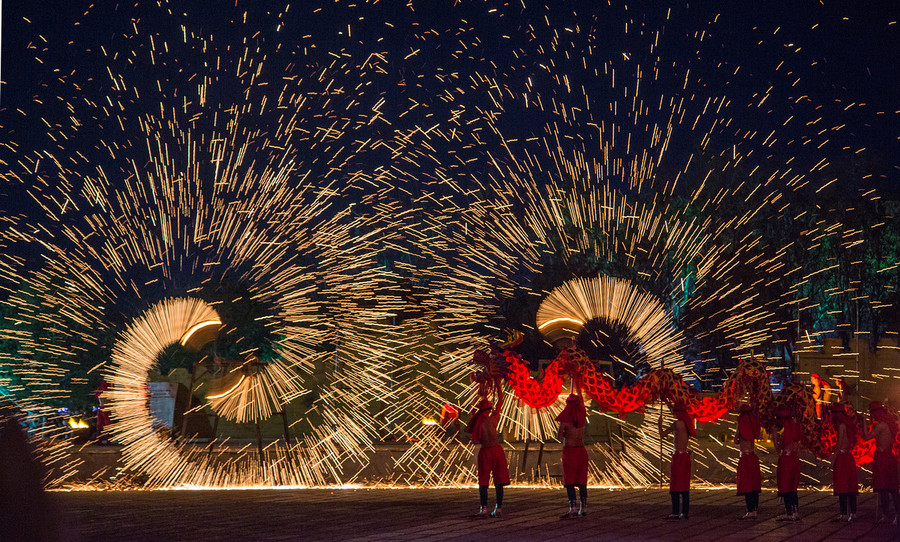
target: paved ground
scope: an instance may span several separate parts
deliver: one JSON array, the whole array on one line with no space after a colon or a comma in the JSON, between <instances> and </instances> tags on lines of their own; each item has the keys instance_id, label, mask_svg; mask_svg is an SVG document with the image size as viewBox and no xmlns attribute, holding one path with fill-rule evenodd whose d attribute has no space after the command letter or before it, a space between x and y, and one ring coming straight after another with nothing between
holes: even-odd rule
<instances>
[{"instance_id":1,"label":"paved ground","mask_svg":"<svg viewBox=\"0 0 900 542\"><path fill-rule=\"evenodd\" d=\"M690 520L666 521L661 518L669 511L669 496L666 490L591 490L589 516L578 520L558 520L566 496L562 490L509 488L506 495L503 520L474 520L466 517L477 508L477 490L411 489L178 491L52 492L49 496L74 540L134 541L295 540L381 540L513 541L545 540L644 540L739 541L900 540L900 527L873 524L875 500L871 494L860 494L858 522L832 523L838 500L828 492L800 492L802 520L795 523L776 522L773 518L783 510L774 492L764 492L761 498L761 518L756 521L736 521L743 512L743 499L726 490L693 490Z\"/></svg>"}]
</instances>

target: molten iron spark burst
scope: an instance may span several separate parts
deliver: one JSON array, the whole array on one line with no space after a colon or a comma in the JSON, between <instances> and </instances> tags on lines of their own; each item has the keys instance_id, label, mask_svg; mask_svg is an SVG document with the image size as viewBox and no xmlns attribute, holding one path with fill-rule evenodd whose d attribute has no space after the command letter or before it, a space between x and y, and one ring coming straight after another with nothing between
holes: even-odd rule
<instances>
[{"instance_id":1,"label":"molten iron spark burst","mask_svg":"<svg viewBox=\"0 0 900 542\"><path fill-rule=\"evenodd\" d=\"M344 463L366 464L365 452L380 433L376 402L391 397L389 367L404 363L390 337L375 332L395 313L396 301L389 275L378 268L375 257L393 237L383 216L396 213L375 191L359 196L356 191L384 173L364 173L359 157L394 152L376 127L384 99L364 86L382 70L378 54L359 60L339 55L328 65L297 67L290 51L283 55L258 52L283 46L279 39L236 19L237 33L224 40L190 28L163 39L150 28L155 20L180 16L157 12L148 20L134 19L112 45L88 49L107 64L107 81L97 81L76 71L59 78L53 88L70 113L70 124L51 124L45 148L5 144L10 168L2 173L3 181L29 195L40 212L30 216L4 217L3 243L12 248L0 260L11 307L23 325L8 332L19 345L17 357L32 361L14 369L34 399L24 405L34 419L54 415L54 400L66 396L65 383L75 378L84 356L102 356L90 365L114 384L110 396L117 417L114 436L126 445L127 467L147 474L152 485L321 484L345 480ZM161 440L152 430L143 395L148 373L164 348L177 343L190 326L208 321L190 315L229 306L253 307L252 321L241 324L257 330L257 339L248 340L234 322L230 339L243 357L266 355L267 360L225 393L208 393L209 408L235 422L260 422L293 403L295 445L271 443L260 452L254 446L219 441L200 447ZM199 58L198 73L184 75L179 59ZM105 339L119 333L109 363L102 360ZM37 267L14 255L25 251L41 255ZM133 59L149 54L151 64L136 70ZM69 462L55 482L71 477L75 465ZM43 437L61 437L65 432L48 427ZM164 301L184 295L204 301ZM65 455L54 450L52 462L60 465ZM87 12L88 25L105 14Z\"/></svg>"},{"instance_id":2,"label":"molten iron spark burst","mask_svg":"<svg viewBox=\"0 0 900 542\"><path fill-rule=\"evenodd\" d=\"M869 115L857 100L818 105L800 90L801 47L784 48L778 29L760 28L760 52L780 47L754 89L730 100L742 77L759 77L753 70L716 57L720 15L696 17L696 7L655 6L642 15L620 3L577 14L564 5L486 7L455 2L445 28L408 7L401 18L365 3L259 13L237 7L220 27L166 2L154 6L119 6L125 18L91 7L77 27L101 27L109 42L65 44L69 34L35 38L36 68L50 73L39 96L21 112L31 125L47 126L46 134L3 139L0 177L39 210L31 215L0 213L0 277L18 324L2 332L20 346L16 356L0 353L16 370L0 379L35 419L54 415L54 403L67 400L79 363L114 377L102 337L143 327L149 315L167 315L152 328L163 338L183 331L177 311L166 312L165 299L196 297L226 316L222 285L239 284L239 295L261 309L251 322L264 330L264 340L239 342L241 360L271 349L264 369L208 393L214 408L235 419L257 420L283 406L312 401L292 430L303 435L300 448L271 443L259 458L251 445L219 443L209 451L184 447L160 460L150 452L133 463L161 485L319 484L354 477L342 467L365 462L370 445L384 433L421 438L421 421L445 403L467 405L473 392L466 386L472 352L510 324L537 329L540 302L558 298L553 314L577 322L609 316L635 325L642 308L624 300L647 300L658 326L634 337L651 359L685 373L719 355L737 356L800 335L801 314L834 311L812 293L833 270L829 246L849 254L864 247L863 228L842 224L844 210L826 211L808 224L791 202L832 186L831 155L860 154L839 115ZM397 464L404 481L456 485L470 472L471 447L450 444L429 432ZM653 423L623 424L627 442L601 449L622 467L592 470L592 483L642 484L653 481ZM557 407L537 411L506 401L503 426L515 438L549 438L554 432ZM597 297L621 300L602 310L580 308L577 280L608 282ZM101 76L53 65L54 47L87 56ZM852 297L879 309L890 305L850 284L827 284L828 296ZM766 244L762 225L797 229L781 247ZM807 252L828 256L793 266L787 256ZM65 447L48 447L51 463L68 464ZM49 439L65 436L66 429L46 426L37 432ZM305 18L322 27L307 36L296 22ZM897 261L886 261L879 274L897 276ZM809 127L797 138L782 134L797 124ZM392 268L380 270L375 260L388 252ZM686 43L692 55L665 57ZM515 299L532 299L518 316ZM843 110L838 116L821 112L825 105Z\"/></svg>"}]
</instances>

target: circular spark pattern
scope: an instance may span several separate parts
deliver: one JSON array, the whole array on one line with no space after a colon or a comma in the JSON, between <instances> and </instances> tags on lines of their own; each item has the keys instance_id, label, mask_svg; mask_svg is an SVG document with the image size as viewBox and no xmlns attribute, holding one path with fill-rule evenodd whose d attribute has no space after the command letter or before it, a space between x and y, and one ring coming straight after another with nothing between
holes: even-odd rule
<instances>
[{"instance_id":1,"label":"circular spark pattern","mask_svg":"<svg viewBox=\"0 0 900 542\"><path fill-rule=\"evenodd\" d=\"M225 447L214 448L214 443L200 447L174 440L166 433L160 431L150 410L147 383L149 372L155 368L160 355L171 345L189 343L198 328L220 323L218 314L202 300L179 298L162 301L152 306L124 331L113 349L107 375L111 388L104 396L116 421L112 426L114 440L122 444L123 466L130 472L138 472L147 477L146 485L160 487L225 487L239 485L321 485L327 481L326 475L339 472L341 468L340 454L336 454L332 444L308 447L305 443L294 444L277 442L267 446L262 457L247 445L237 449ZM279 382L271 377L257 375L250 384L258 388L245 392L254 400L278 401L270 395L280 389ZM233 389L232 394L246 391ZM319 468L311 469L310 464L316 464ZM269 382L258 382L265 377Z\"/></svg>"},{"instance_id":2,"label":"circular spark pattern","mask_svg":"<svg viewBox=\"0 0 900 542\"><path fill-rule=\"evenodd\" d=\"M568 279L628 284L632 290L666 302L668 309L652 310L660 334L652 340L659 348L648 361L682 372L691 372L695 359L685 358L679 331L665 328L666 313L680 311L679 322L693 344L729 351L734 357L759 347L781 323L773 316L774 303L757 297L750 285L779 267L778 259L766 257L755 242L752 230L745 229L745 244L735 244L734 231L742 231L734 216L714 216L702 221L686 216L692 209L676 207L670 193L638 190L633 200L608 187L597 173L613 166L609 160L590 161L580 151L572 156L546 139L524 145L520 154L507 144L509 155L493 172L493 197L434 215L435 228L443 228L446 244L456 255L435 254L434 259L452 260L457 275L434 274L435 321L458 350L446 349L441 364L450 381L462 382L471 368L471 344L482 344L510 324L497 316L504 300L531 296L535 303L519 307L535 319L539 305ZM510 405L507 413L514 417L509 422L517 437L547 438L554 433L553 411L533 412ZM621 322L638 322L646 308L642 302L608 310ZM533 329L544 322L521 318L517 325ZM547 152L537 156L531 149L536 144ZM466 403L467 389L457 400Z\"/></svg>"},{"instance_id":3,"label":"circular spark pattern","mask_svg":"<svg viewBox=\"0 0 900 542\"><path fill-rule=\"evenodd\" d=\"M383 216L396 213L375 191L379 171L363 169L361 159L393 152L376 128L383 97L362 87L349 93L352 82L383 72L378 55L308 66L296 65L292 52L266 54L267 43L280 48L279 38L238 21L225 42L188 23L175 35L161 39L155 24L181 15L157 11L150 19L134 18L113 42L89 51L106 61L108 79L98 81L74 71L56 83L72 122L52 125L46 147L14 150L15 166L1 174L6 182L31 197L37 212L17 218L2 233L4 241L20 251L41 255L41 265L32 267L12 249L3 260L4 278L19 286L7 301L25 325L12 331L20 356L33 362L14 369L35 399L32 416L53 416L55 398L65 396L65 386L85 386L100 374L134 377L131 387L145 385L146 373L109 372L105 353L120 330L138 321L164 299L189 296L216 308L224 325L214 353L230 360L261 359L237 385L209 392L212 410L238 423L264 422L277 411L290 406L293 446L275 444L261 451L233 442L216 442L216 452L187 466L183 463L204 449L135 458L128 465L151 475L152 484L320 484L344 480L343 464L366 465L365 451L380 434L382 422L374 417L391 394L389 372L403 363L392 340L380 332L398 304L389 275L377 266L377 253L395 237ZM185 74L182 58L202 59L197 74ZM167 333L184 332L177 320L156 325ZM91 142L75 152L61 141ZM99 14L88 11L86 24L96 24ZM284 456L297 445L303 448L289 459ZM107 56L108 47L123 48ZM373 190L358 194L362 184Z\"/></svg>"},{"instance_id":4,"label":"circular spark pattern","mask_svg":"<svg viewBox=\"0 0 900 542\"><path fill-rule=\"evenodd\" d=\"M235 368L229 368L226 374L211 384L205 398L214 412L221 417L241 423L250 423L268 419L275 413L285 408L287 402L281 398L292 395L282 383L289 383L296 379L296 375L289 372L279 365L265 364L260 366L256 357L243 362Z\"/></svg>"},{"instance_id":5,"label":"circular spark pattern","mask_svg":"<svg viewBox=\"0 0 900 542\"><path fill-rule=\"evenodd\" d=\"M220 323L218 314L203 301L194 299L172 299L159 302L150 308L123 332L112 353L108 377L113 389L105 394L109 400L109 408L118 422L112 425L115 440L123 444L123 458L128 469L145 463L151 468L145 471L152 484L160 481L173 482L170 478L185 462L182 452L168 439L159 434L154 428L154 421L149 408L149 397L146 385L149 371L156 366L158 356L170 345L189 342L191 333L196 326L213 322ZM190 473L187 478L193 479L197 473ZM146 463L148 457L155 457L152 462Z\"/></svg>"},{"instance_id":6,"label":"circular spark pattern","mask_svg":"<svg viewBox=\"0 0 900 542\"><path fill-rule=\"evenodd\" d=\"M665 8L629 16L628 6L612 6L607 12L573 13L566 7L544 6L541 15L514 29L516 16L500 9L493 34L505 36L524 31L532 39L501 60L489 60L462 86L440 95L454 114L431 131L424 156L434 167L422 225L415 233L425 253L427 319L440 342L431 359L443 379L442 400L464 405L473 404L475 389L463 385L472 369L472 349L504 336L508 327L532 333L531 362L554 357L550 350L534 347L537 308L559 287L571 280L618 280L662 302L681 344L669 343L666 366L695 381L713 380L703 371L757 351L773 351L782 362L777 344L798 338L795 330L809 279L821 271L815 271L792 282L785 278L809 263L792 263L797 237L771 236L773 229L793 224L806 213L790 206L829 185L822 172L829 162L821 149L833 149L839 126L794 138L778 137L783 127L804 117L813 125L822 120L806 96L794 96L785 119L765 118L766 131L748 121L747 108L771 114L772 87L759 89L746 106L725 95L745 72L712 74L664 57L666 46L682 40L714 56L718 14L695 33L673 31L669 20L691 18L693 9ZM500 426L511 438L544 440L555 436L554 408L537 411L507 400ZM617 458L636 474L657 451L646 449ZM799 233L803 240L826 234L830 217ZM843 247L852 247L850 231ZM434 476L423 466L422 477ZM775 73L786 64L774 62Z\"/></svg>"},{"instance_id":7,"label":"circular spark pattern","mask_svg":"<svg viewBox=\"0 0 900 542\"><path fill-rule=\"evenodd\" d=\"M0 213L0 278L15 323L1 332L16 343L12 376L0 372L0 387L17 389L34 418L46 416L108 371L113 338L173 298L199 298L222 317L221 354L232 364L206 394L212 409L236 421L262 421L284 405L300 414L290 429L304 444L286 459L277 440L262 454L230 445L154 467L152 455L134 466L151 471L157 484L325 483L354 477L344 466L366 463L366 451L382 437L418 439L396 465L405 480L460 483L472 450L424 432L420 421L450 402L467 410L472 351L513 328L527 332L534 363L552 351L541 343L539 308L568 286L568 300L588 295L572 285L596 281L652 305L658 326L642 335L668 367L705 382L702 366L799 341L852 326L845 298L865 307L890 309L900 256L866 253L866 243L886 224L855 221L859 210L833 208L827 194L842 195L831 164L838 156L867 156L847 119L875 117L863 101L804 92L804 83L826 63L797 40L833 32L827 11L817 11L810 29L754 23L745 43L728 43L730 27L755 13L706 11L694 3L638 8L617 2L576 13L568 4L486 6L479 2L387 9L379 2L254 9L239 3L208 9L163 3L76 10L74 31L56 33L26 19L36 60L22 75L41 74L30 101L7 113L30 133L14 133L2 143L0 178L29 208ZM535 412L507 400L503 424L513 438L553 438L555 407ZM643 484L652 468L631 444L603 453L624 467L594 477ZM637 322L646 309L635 304L600 310L561 307L558 313ZM874 260L880 289L860 286L859 263ZM750 47L760 57L748 65L736 63ZM55 463L66 463L63 447L51 447ZM868 205L879 196L862 190L857 202ZM60 65L61 55L76 55L76 66ZM814 197L822 207L796 205ZM45 428L48 439L66 432Z\"/></svg>"},{"instance_id":8,"label":"circular spark pattern","mask_svg":"<svg viewBox=\"0 0 900 542\"><path fill-rule=\"evenodd\" d=\"M651 360L672 364L681 360L682 337L675 329L669 315L660 301L648 294L639 290L627 281L604 276L585 279L581 278L572 279L552 291L542 302L537 312L536 322L538 330L552 341L552 335L575 339L589 321L599 319L626 327L625 341L638 343L642 351L642 356Z\"/></svg>"}]
</instances>

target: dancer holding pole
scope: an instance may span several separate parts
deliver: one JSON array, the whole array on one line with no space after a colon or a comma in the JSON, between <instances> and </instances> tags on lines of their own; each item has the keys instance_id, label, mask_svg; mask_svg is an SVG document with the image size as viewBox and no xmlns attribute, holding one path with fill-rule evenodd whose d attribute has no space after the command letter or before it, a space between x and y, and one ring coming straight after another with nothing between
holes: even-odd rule
<instances>
[{"instance_id":1,"label":"dancer holding pole","mask_svg":"<svg viewBox=\"0 0 900 542\"><path fill-rule=\"evenodd\" d=\"M861 423L863 439L875 439L876 447L872 464L872 481L873 491L879 495L880 513L876 513L876 523L887 523L887 514L892 501L894 508L894 515L893 524L897 526L900 515L900 481L898 481L898 460L892 449L898 430L898 420L886 410L880 402L871 402L869 406L870 419L875 424L870 433L865 423Z\"/></svg>"},{"instance_id":2,"label":"dancer holding pole","mask_svg":"<svg viewBox=\"0 0 900 542\"><path fill-rule=\"evenodd\" d=\"M761 491L761 473L759 459L755 452L755 442L759 435L761 427L761 419L749 403L741 404L735 441L739 444L741 454L737 469L737 494L745 497L747 512L740 519L744 520L751 519L757 519L758 515L759 496Z\"/></svg>"},{"instance_id":3,"label":"dancer holding pole","mask_svg":"<svg viewBox=\"0 0 900 542\"><path fill-rule=\"evenodd\" d=\"M689 437L696 437L696 432L693 420L688 413L685 404L679 400L672 408L672 412L676 419L668 428L663 428L662 419L659 420L659 430L661 439L671 433L674 435L674 450L671 462L670 479L670 492L672 503L672 513L664 518L669 520L688 519L689 515L689 498L691 474L691 460L690 453L687 448Z\"/></svg>"},{"instance_id":4,"label":"dancer holding pole","mask_svg":"<svg viewBox=\"0 0 900 542\"><path fill-rule=\"evenodd\" d=\"M481 400L466 429L475 443L480 445L477 461L477 467L480 503L480 511L473 516L480 519L488 517L495 518L500 518L504 492L504 486L510 483L508 464L502 447L499 442L497 427L503 402L502 386L499 380L493 380L498 400L495 408L485 396ZM494 510L489 514L487 510L488 488L492 475L495 484L496 502Z\"/></svg>"},{"instance_id":5,"label":"dancer holding pole","mask_svg":"<svg viewBox=\"0 0 900 542\"><path fill-rule=\"evenodd\" d=\"M776 448L779 453L777 468L777 478L778 494L783 500L786 513L775 521L800 521L798 489L800 477L800 465L799 454L802 438L802 429L797 421L793 419L789 407L783 406L777 409L776 431L780 426L781 432L772 431Z\"/></svg>"},{"instance_id":6,"label":"dancer holding pole","mask_svg":"<svg viewBox=\"0 0 900 542\"><path fill-rule=\"evenodd\" d=\"M663 480L664 476L663 471L664 467L663 458L663 436L660 430L659 449L659 485L661 489L663 486ZM658 427L662 428L663 424L663 404L661 401L659 404L659 408Z\"/></svg>"},{"instance_id":7,"label":"dancer holding pole","mask_svg":"<svg viewBox=\"0 0 900 542\"><path fill-rule=\"evenodd\" d=\"M562 456L563 484L566 489L569 503L569 509L567 513L562 515L561 519L577 518L586 516L588 457L584 444L584 433L586 421L586 410L581 395L572 392L567 398L565 408L556 418L560 423L558 436L563 443ZM575 489L578 485L580 500L580 508L576 508Z\"/></svg>"}]
</instances>

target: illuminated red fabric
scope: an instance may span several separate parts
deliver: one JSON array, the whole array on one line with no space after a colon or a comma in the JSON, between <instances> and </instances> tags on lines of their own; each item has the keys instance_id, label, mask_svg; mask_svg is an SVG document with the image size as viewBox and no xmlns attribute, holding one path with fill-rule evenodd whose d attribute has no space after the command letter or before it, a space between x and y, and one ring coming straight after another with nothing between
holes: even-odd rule
<instances>
[{"instance_id":1,"label":"illuminated red fabric","mask_svg":"<svg viewBox=\"0 0 900 542\"><path fill-rule=\"evenodd\" d=\"M832 485L834 494L858 493L858 468L852 454L848 452L840 452L835 455L833 466L833 481Z\"/></svg>"},{"instance_id":2,"label":"illuminated red fabric","mask_svg":"<svg viewBox=\"0 0 900 542\"><path fill-rule=\"evenodd\" d=\"M774 412L781 407L790 407L797 419L798 440L817 457L824 458L833 453L837 437L830 419L817 419L816 404L809 387L794 383L786 385L776 398L772 392L764 360L751 358L743 360L727 379L716 396L701 397L673 370L661 368L652 370L631 386L615 389L604 375L599 373L583 351L576 348L569 348L562 351L544 370L543 377L539 380L532 377L527 363L513 350L494 351L489 355L482 351L476 351L474 361L483 368L472 376L482 389L489 387L495 378L505 378L521 402L533 408L544 408L556 402L562 389L564 375L568 375L580 389L594 400L598 409L618 412L620 416L643 409L646 405L662 401L671 404L683 402L690 417L697 422L704 423L718 420L734 407L735 401L747 396L755 404L759 405L756 414L763 426L770 427L774 421ZM855 412L847 416L848 430L852 430L853 456L858 465L871 460L874 454L874 444L860 440L854 422ZM896 454L900 455L900 431L892 445Z\"/></svg>"},{"instance_id":3,"label":"illuminated red fabric","mask_svg":"<svg viewBox=\"0 0 900 542\"><path fill-rule=\"evenodd\" d=\"M518 398L533 408L543 408L552 404L557 400L562 389L563 379L559 374L558 361L554 360L544 370L543 378L540 382L532 377L528 368L516 354L512 353L505 357L509 365L509 375L507 379Z\"/></svg>"},{"instance_id":4,"label":"illuminated red fabric","mask_svg":"<svg viewBox=\"0 0 900 542\"><path fill-rule=\"evenodd\" d=\"M588 455L585 446L577 446L573 447L565 446L562 450L563 485L587 485Z\"/></svg>"},{"instance_id":5,"label":"illuminated red fabric","mask_svg":"<svg viewBox=\"0 0 900 542\"><path fill-rule=\"evenodd\" d=\"M779 496L783 496L786 493L796 492L799 486L800 474L800 462L798 454L782 452L779 456L777 467L777 485Z\"/></svg>"},{"instance_id":6,"label":"illuminated red fabric","mask_svg":"<svg viewBox=\"0 0 900 542\"><path fill-rule=\"evenodd\" d=\"M691 470L691 457L690 452L684 451L678 451L673 454L670 469L670 492L682 492L690 490Z\"/></svg>"},{"instance_id":7,"label":"illuminated red fabric","mask_svg":"<svg viewBox=\"0 0 900 542\"><path fill-rule=\"evenodd\" d=\"M702 397L699 401L694 401L689 410L690 415L699 422L709 422L717 420L725 415L729 409L728 405L719 397Z\"/></svg>"},{"instance_id":8,"label":"illuminated red fabric","mask_svg":"<svg viewBox=\"0 0 900 542\"><path fill-rule=\"evenodd\" d=\"M890 451L876 452L873 455L872 468L873 491L895 491L900 490L900 481L898 481L898 464L897 457Z\"/></svg>"},{"instance_id":9,"label":"illuminated red fabric","mask_svg":"<svg viewBox=\"0 0 900 542\"><path fill-rule=\"evenodd\" d=\"M740 495L753 492L761 491L761 474L759 458L754 452L741 453L737 469L737 494Z\"/></svg>"},{"instance_id":10,"label":"illuminated red fabric","mask_svg":"<svg viewBox=\"0 0 900 542\"><path fill-rule=\"evenodd\" d=\"M816 456L822 458L832 454L837 443L837 433L833 426L830 422L821 421L815 424L814 434L818 436L809 442L810 448Z\"/></svg>"},{"instance_id":11,"label":"illuminated red fabric","mask_svg":"<svg viewBox=\"0 0 900 542\"><path fill-rule=\"evenodd\" d=\"M478 481L480 485L489 485L492 475L495 485L508 485L510 481L508 465L502 446L498 444L493 446L483 447L479 450L477 461Z\"/></svg>"},{"instance_id":12,"label":"illuminated red fabric","mask_svg":"<svg viewBox=\"0 0 900 542\"><path fill-rule=\"evenodd\" d=\"M863 441L861 436L854 447L853 446L852 453L857 465L861 465L872 462L874 457L876 448L874 440Z\"/></svg>"}]
</instances>

